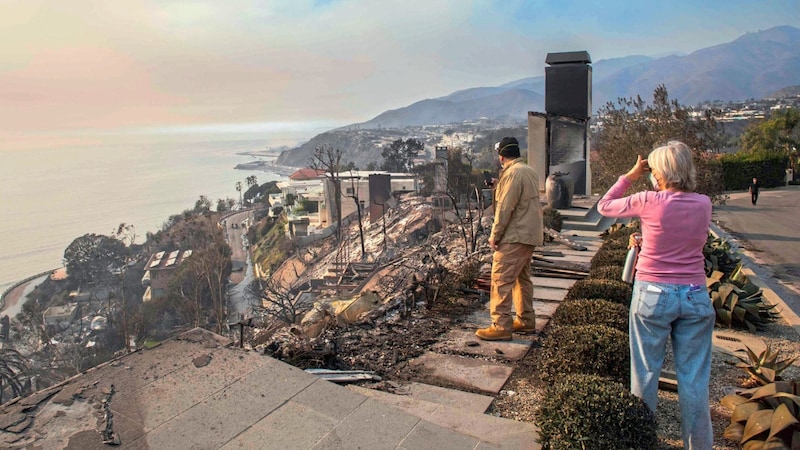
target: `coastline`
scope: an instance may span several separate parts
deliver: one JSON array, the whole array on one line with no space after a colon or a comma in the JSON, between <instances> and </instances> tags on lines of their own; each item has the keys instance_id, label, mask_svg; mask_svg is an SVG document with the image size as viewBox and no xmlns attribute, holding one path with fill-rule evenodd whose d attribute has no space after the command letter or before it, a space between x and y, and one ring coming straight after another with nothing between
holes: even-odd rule
<instances>
[{"instance_id":1,"label":"coastline","mask_svg":"<svg viewBox=\"0 0 800 450\"><path fill-rule=\"evenodd\" d=\"M257 160L252 162L240 163L233 168L237 170L260 171L268 172L287 177L301 168L295 167L278 165L273 162L275 161L263 160Z\"/></svg>"},{"instance_id":2,"label":"coastline","mask_svg":"<svg viewBox=\"0 0 800 450\"><path fill-rule=\"evenodd\" d=\"M35 281L49 275L54 271L48 271L31 276L14 284L0 295L0 316L7 315L12 319L18 314L28 295L39 283L34 284Z\"/></svg>"}]
</instances>

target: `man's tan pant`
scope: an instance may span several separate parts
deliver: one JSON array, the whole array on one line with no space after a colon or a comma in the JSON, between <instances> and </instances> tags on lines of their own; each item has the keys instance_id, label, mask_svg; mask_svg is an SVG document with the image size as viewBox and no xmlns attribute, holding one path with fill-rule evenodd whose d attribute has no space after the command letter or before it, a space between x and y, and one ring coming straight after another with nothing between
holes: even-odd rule
<instances>
[{"instance_id":1,"label":"man's tan pant","mask_svg":"<svg viewBox=\"0 0 800 450\"><path fill-rule=\"evenodd\" d=\"M490 314L494 324L498 329L513 330L513 318L511 314L512 303L516 314L523 323L530 325L535 324L535 313L533 307L533 286L530 276L530 268L532 255L535 247L531 245L514 243L499 245L493 256L491 279Z\"/></svg>"}]
</instances>

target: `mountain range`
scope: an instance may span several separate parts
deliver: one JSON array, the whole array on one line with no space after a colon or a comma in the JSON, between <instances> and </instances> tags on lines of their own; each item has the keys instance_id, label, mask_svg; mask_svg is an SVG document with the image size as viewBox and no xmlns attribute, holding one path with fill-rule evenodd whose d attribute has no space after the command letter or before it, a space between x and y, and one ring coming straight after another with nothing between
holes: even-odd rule
<instances>
[{"instance_id":1,"label":"mountain range","mask_svg":"<svg viewBox=\"0 0 800 450\"><path fill-rule=\"evenodd\" d=\"M683 105L694 105L707 101L738 101L768 96L790 86L800 85L800 29L789 26L779 26L762 31L747 33L730 42L698 50L687 55L656 58L640 55L600 60L592 64L592 105L595 113L605 105L618 99L640 96L647 101L651 101L653 92L658 85L665 85L671 98ZM365 122L348 126L322 134L296 149L285 152L277 161L283 164L305 162L313 149L333 137L329 133L340 134L349 130L400 129L407 127L454 124L483 119L524 123L529 111L544 112L545 76L521 79L493 87L479 87L457 91L443 97L422 100L407 106L387 111ZM338 145L346 145L346 138L340 135L336 138Z\"/></svg>"}]
</instances>

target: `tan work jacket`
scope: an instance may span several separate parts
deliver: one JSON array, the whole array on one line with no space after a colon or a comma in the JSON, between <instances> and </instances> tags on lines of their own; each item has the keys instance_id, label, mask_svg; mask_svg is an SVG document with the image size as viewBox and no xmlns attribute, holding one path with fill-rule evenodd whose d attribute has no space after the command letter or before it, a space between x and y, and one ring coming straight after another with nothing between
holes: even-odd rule
<instances>
[{"instance_id":1,"label":"tan work jacket","mask_svg":"<svg viewBox=\"0 0 800 450\"><path fill-rule=\"evenodd\" d=\"M494 193L494 219L490 242L500 243L519 243L531 245L543 245L543 228L542 209L539 199L538 178L534 170L519 158L506 162Z\"/></svg>"}]
</instances>

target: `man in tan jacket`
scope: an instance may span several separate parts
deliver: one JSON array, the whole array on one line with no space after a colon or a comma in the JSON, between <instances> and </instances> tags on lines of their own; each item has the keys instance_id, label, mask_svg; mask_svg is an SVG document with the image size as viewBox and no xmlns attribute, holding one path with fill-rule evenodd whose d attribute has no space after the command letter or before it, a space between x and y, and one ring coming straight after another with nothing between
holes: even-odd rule
<instances>
[{"instance_id":1,"label":"man in tan jacket","mask_svg":"<svg viewBox=\"0 0 800 450\"><path fill-rule=\"evenodd\" d=\"M511 340L513 332L535 332L535 312L533 308L533 285L531 279L530 265L535 245L543 245L543 228L542 209L539 201L538 178L534 170L520 159L520 148L516 138L506 136L496 146L503 171L495 190L493 226L488 245L494 250L491 277L490 311L492 322L491 326L476 331L476 337L485 340ZM515 311L515 316L510 315L512 303Z\"/></svg>"}]
</instances>

